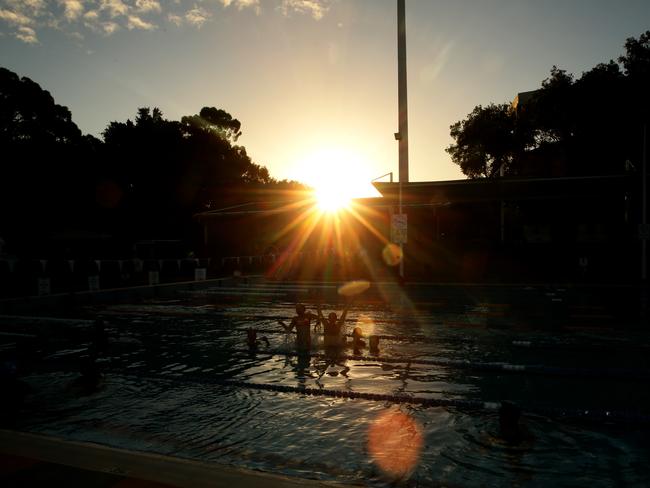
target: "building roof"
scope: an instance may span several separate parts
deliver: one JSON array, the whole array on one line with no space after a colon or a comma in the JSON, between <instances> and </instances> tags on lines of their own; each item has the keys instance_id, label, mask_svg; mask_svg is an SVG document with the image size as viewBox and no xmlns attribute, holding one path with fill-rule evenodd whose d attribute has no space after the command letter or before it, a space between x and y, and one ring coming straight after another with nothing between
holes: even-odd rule
<instances>
[{"instance_id":1,"label":"building roof","mask_svg":"<svg viewBox=\"0 0 650 488\"><path fill-rule=\"evenodd\" d=\"M298 200L294 199L281 201L253 201L239 204L220 209L212 210L195 214L194 218L201 221L228 216L262 214L270 215L277 214L283 214L295 212L303 212L316 204L314 199L303 198ZM363 198L353 199L354 204L358 205L373 206L381 205L384 200L380 197L372 197L370 198Z\"/></svg>"},{"instance_id":2,"label":"building roof","mask_svg":"<svg viewBox=\"0 0 650 488\"><path fill-rule=\"evenodd\" d=\"M575 198L601 198L609 195L618 197L628 186L629 175L613 175L611 176L567 177L559 178L490 178L442 181L402 183L403 200L406 204L413 203L438 205L452 203L509 200L533 200ZM399 183L377 182L373 184L386 200L394 202L399 199Z\"/></svg>"},{"instance_id":3,"label":"building roof","mask_svg":"<svg viewBox=\"0 0 650 488\"><path fill-rule=\"evenodd\" d=\"M486 178L442 181L412 182L402 184L403 207L438 206L456 203L486 202L508 200L542 200L557 199L618 198L629 186L629 175L550 178ZM315 205L315 199L304 198L300 199L252 201L199 213L194 216L199 222L230 216L257 215L276 215L300 212L304 212ZM396 205L399 195L399 183L375 182L374 186L381 193L383 197L360 198L352 200L354 205L375 208L386 208Z\"/></svg>"},{"instance_id":4,"label":"building roof","mask_svg":"<svg viewBox=\"0 0 650 488\"><path fill-rule=\"evenodd\" d=\"M524 106L534 99L541 90L537 89L539 90L535 90L523 92L519 92L512 101L511 106L514 110L517 110Z\"/></svg>"}]
</instances>

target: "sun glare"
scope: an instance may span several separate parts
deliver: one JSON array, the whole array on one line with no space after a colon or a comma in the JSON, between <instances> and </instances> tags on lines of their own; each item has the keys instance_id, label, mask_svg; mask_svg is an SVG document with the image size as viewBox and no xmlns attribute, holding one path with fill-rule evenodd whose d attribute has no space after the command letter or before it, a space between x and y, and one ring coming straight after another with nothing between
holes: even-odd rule
<instances>
[{"instance_id":1,"label":"sun glare","mask_svg":"<svg viewBox=\"0 0 650 488\"><path fill-rule=\"evenodd\" d=\"M347 207L352 199L338 193L337 188L326 188L322 187L315 190L316 203L319 209L325 212L333 213Z\"/></svg>"},{"instance_id":2,"label":"sun glare","mask_svg":"<svg viewBox=\"0 0 650 488\"><path fill-rule=\"evenodd\" d=\"M298 163L297 172L300 176L297 178L313 188L317 207L323 212L335 213L348 207L353 198L375 196L376 192L370 183L372 175L367 159L355 152L347 149L324 149L315 151L306 156Z\"/></svg>"}]
</instances>

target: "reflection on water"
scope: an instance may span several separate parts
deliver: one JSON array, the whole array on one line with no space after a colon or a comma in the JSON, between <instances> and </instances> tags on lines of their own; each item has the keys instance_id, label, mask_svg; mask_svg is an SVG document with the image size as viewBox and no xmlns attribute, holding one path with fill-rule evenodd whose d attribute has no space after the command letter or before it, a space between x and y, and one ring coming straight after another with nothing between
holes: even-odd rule
<instances>
[{"instance_id":1,"label":"reflection on water","mask_svg":"<svg viewBox=\"0 0 650 488\"><path fill-rule=\"evenodd\" d=\"M103 386L91 395L78 395L68 387L75 378L82 349L68 339L45 345L47 360L26 379L33 391L17 427L74 439L321 479L381 484L410 474L413 483L458 486L581 486L642 485L648 481L646 461L650 452L645 431L627 426L569 424L525 413L523 421L530 436L517 446L499 440L499 422L496 412L422 407L379 401L354 400L238 388L218 384L218 380L231 379L267 384L433 398L491 401L511 400L524 405L649 410L650 395L643 382L536 376L476 371L418 364L344 359L352 350L334 351L319 357L285 355L277 352L293 348L293 337L275 333L279 328L274 318L249 320L242 314L259 314L259 310L231 308L228 315L212 316L202 307L192 316L194 306L158 304L149 311L145 304L110 317L110 361ZM499 328L456 328L442 325L447 321L464 322L465 316L428 315L407 322L384 311L351 312L349 328L371 324L375 335L418 337L417 341L381 339L381 357L468 359L479 362L504 361L512 363L612 367L647 367L647 356L622 352L605 356L574 348L577 343L607 344L610 339L574 334L558 337L539 330L526 332L526 338L558 345L555 349L521 349L511 344L522 332ZM270 340L269 355L262 346L256 354L233 351L245 348L245 329L252 325ZM290 315L292 308L276 306L263 312L273 317Z\"/></svg>"}]
</instances>

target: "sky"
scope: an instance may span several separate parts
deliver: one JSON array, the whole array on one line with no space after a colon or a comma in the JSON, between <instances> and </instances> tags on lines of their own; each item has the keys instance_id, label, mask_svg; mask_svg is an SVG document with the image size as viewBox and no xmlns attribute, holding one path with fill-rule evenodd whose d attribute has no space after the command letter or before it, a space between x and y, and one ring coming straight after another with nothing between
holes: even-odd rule
<instances>
[{"instance_id":1,"label":"sky","mask_svg":"<svg viewBox=\"0 0 650 488\"><path fill-rule=\"evenodd\" d=\"M300 180L313 185L323 179L365 181L398 169L397 120L397 51L396 0L0 0L0 65L37 82L72 112L72 117L83 132L99 136L110 121L133 119L138 107L159 107L170 120L197 113L206 105L224 109L241 121L243 134L239 141L256 163L267 166L274 177ZM619 57L626 39L650 29L650 2L646 0L473 0L406 0L409 116L410 180L420 181L459 179L464 177L445 151L450 144L449 125L464 118L478 104L510 102L518 92L537 89L554 64L578 76L598 63ZM356 186L360 197L371 193L369 183Z\"/></svg>"}]
</instances>

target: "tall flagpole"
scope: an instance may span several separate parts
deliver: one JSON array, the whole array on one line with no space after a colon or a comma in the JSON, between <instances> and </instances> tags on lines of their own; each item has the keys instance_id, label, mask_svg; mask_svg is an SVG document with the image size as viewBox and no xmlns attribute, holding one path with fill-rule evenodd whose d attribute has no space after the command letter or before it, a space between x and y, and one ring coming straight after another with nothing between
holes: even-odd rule
<instances>
[{"instance_id":1,"label":"tall flagpole","mask_svg":"<svg viewBox=\"0 0 650 488\"><path fill-rule=\"evenodd\" d=\"M405 0L397 0L398 46L398 96L399 110L398 114L399 130L398 134L399 152L399 214L402 214L402 184L409 181L408 152L408 117L407 94L407 74L406 51L406 32L405 9ZM404 275L404 260L403 243L400 243L401 256L400 265L400 277L403 281Z\"/></svg>"},{"instance_id":2,"label":"tall flagpole","mask_svg":"<svg viewBox=\"0 0 650 488\"><path fill-rule=\"evenodd\" d=\"M408 144L408 118L407 95L407 73L406 50L406 33L405 10L405 0L397 0L398 22L398 90L399 112L399 182L409 182Z\"/></svg>"}]
</instances>

